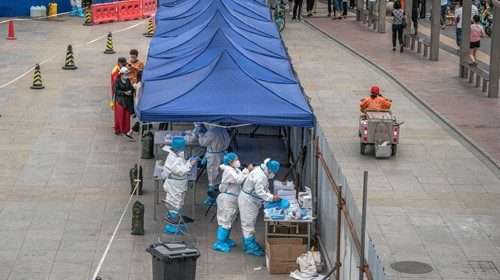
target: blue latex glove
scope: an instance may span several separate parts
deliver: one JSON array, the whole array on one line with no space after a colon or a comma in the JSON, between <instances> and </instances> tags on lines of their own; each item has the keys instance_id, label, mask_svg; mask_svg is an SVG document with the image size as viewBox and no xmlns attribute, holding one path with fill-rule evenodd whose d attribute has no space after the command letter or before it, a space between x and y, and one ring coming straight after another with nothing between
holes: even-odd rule
<instances>
[{"instance_id":1,"label":"blue latex glove","mask_svg":"<svg viewBox=\"0 0 500 280\"><path fill-rule=\"evenodd\" d=\"M271 208L280 207L282 209L288 209L290 206L290 204L288 200L286 199L282 199L278 202L268 202L265 204L265 208Z\"/></svg>"}]
</instances>

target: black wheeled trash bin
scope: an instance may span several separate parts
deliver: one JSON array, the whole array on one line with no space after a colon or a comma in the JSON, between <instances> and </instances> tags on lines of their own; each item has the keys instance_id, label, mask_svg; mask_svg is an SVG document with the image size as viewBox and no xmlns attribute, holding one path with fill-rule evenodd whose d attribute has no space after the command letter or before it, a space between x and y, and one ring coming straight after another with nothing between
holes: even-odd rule
<instances>
[{"instance_id":1,"label":"black wheeled trash bin","mask_svg":"<svg viewBox=\"0 0 500 280\"><path fill-rule=\"evenodd\" d=\"M168 242L166 243L152 244L145 250L152 255L153 275L153 280L194 280L196 275L196 263L197 259L200 255L199 250L193 246L183 242Z\"/></svg>"}]
</instances>

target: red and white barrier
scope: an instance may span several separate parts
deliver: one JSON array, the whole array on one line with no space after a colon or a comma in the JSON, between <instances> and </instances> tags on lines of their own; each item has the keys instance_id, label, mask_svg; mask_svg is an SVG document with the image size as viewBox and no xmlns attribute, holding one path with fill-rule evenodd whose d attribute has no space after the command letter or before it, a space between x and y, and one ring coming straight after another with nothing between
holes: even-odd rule
<instances>
[{"instance_id":1,"label":"red and white barrier","mask_svg":"<svg viewBox=\"0 0 500 280\"><path fill-rule=\"evenodd\" d=\"M98 24L108 22L113 22L118 21L118 7L117 2L109 2L111 3L92 4L91 8L92 20L93 24Z\"/></svg>"},{"instance_id":2,"label":"red and white barrier","mask_svg":"<svg viewBox=\"0 0 500 280\"><path fill-rule=\"evenodd\" d=\"M142 12L143 18L146 18L152 16L156 13L157 7L157 0L142 0Z\"/></svg>"},{"instance_id":3,"label":"red and white barrier","mask_svg":"<svg viewBox=\"0 0 500 280\"><path fill-rule=\"evenodd\" d=\"M130 1L125 1L119 2L117 3L118 7L118 19L119 21L123 21L141 19L143 13L142 8L142 4L141 0L132 0Z\"/></svg>"},{"instance_id":4,"label":"red and white barrier","mask_svg":"<svg viewBox=\"0 0 500 280\"><path fill-rule=\"evenodd\" d=\"M133 20L150 17L155 15L157 7L157 0L127 0L129 1L109 2L111 3L93 4L91 5L92 23L97 24L108 22L122 21Z\"/></svg>"}]
</instances>

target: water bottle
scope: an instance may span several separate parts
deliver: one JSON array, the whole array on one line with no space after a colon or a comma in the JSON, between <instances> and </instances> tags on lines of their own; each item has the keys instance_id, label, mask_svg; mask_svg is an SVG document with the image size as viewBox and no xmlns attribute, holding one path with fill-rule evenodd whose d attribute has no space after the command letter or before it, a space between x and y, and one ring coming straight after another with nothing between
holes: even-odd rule
<instances>
[{"instance_id":1,"label":"water bottle","mask_svg":"<svg viewBox=\"0 0 500 280\"><path fill-rule=\"evenodd\" d=\"M34 18L35 16L36 18L36 8L35 6L31 6L30 9L30 17Z\"/></svg>"},{"instance_id":2,"label":"water bottle","mask_svg":"<svg viewBox=\"0 0 500 280\"><path fill-rule=\"evenodd\" d=\"M46 17L47 15L47 10L45 6L40 6L40 17Z\"/></svg>"}]
</instances>

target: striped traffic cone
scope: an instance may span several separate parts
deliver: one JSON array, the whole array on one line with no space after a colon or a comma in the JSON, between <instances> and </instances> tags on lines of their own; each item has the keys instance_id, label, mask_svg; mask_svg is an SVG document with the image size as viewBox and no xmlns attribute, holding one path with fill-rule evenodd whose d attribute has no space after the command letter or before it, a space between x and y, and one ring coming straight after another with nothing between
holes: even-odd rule
<instances>
[{"instance_id":1,"label":"striped traffic cone","mask_svg":"<svg viewBox=\"0 0 500 280\"><path fill-rule=\"evenodd\" d=\"M116 52L113 49L113 44L112 33L110 32L108 32L106 46L106 50L103 52L106 54L113 54Z\"/></svg>"},{"instance_id":2,"label":"striped traffic cone","mask_svg":"<svg viewBox=\"0 0 500 280\"><path fill-rule=\"evenodd\" d=\"M85 20L83 25L86 26L91 26L93 25L92 20L91 11L90 11L91 9L90 8L86 8L85 11Z\"/></svg>"},{"instance_id":3,"label":"striped traffic cone","mask_svg":"<svg viewBox=\"0 0 500 280\"><path fill-rule=\"evenodd\" d=\"M42 83L41 73L39 64L37 63L35 67L34 77L33 82L33 86L32 84L31 89L43 89L44 87Z\"/></svg>"},{"instance_id":4,"label":"striped traffic cone","mask_svg":"<svg viewBox=\"0 0 500 280\"><path fill-rule=\"evenodd\" d=\"M68 44L67 51L65 65L61 68L64 69L69 70L73 70L77 69L77 66L75 65L73 53L72 46Z\"/></svg>"},{"instance_id":5,"label":"striped traffic cone","mask_svg":"<svg viewBox=\"0 0 500 280\"><path fill-rule=\"evenodd\" d=\"M148 37L153 37L154 35L154 31L152 18L150 16L148 23L147 32L142 34L145 36Z\"/></svg>"}]
</instances>

